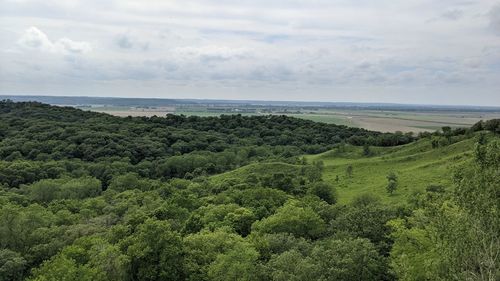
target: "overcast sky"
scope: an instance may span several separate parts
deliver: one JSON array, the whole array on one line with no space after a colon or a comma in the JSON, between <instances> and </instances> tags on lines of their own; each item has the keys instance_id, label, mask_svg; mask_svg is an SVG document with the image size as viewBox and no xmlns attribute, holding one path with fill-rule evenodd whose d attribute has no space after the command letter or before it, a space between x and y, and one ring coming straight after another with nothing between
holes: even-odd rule
<instances>
[{"instance_id":1,"label":"overcast sky","mask_svg":"<svg viewBox=\"0 0 500 281\"><path fill-rule=\"evenodd\" d=\"M23 94L225 99L292 100L417 103L424 104L500 105L500 1L480 0L286 0L118 0L114 1L96 0L0 0L0 94Z\"/></svg>"}]
</instances>

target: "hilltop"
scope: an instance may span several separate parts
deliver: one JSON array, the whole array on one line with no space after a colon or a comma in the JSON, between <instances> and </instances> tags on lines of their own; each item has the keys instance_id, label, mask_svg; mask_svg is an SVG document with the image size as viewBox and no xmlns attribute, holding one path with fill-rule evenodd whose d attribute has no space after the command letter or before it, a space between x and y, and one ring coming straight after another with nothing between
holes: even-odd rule
<instances>
[{"instance_id":1,"label":"hilltop","mask_svg":"<svg viewBox=\"0 0 500 281\"><path fill-rule=\"evenodd\" d=\"M375 194L388 203L396 203L405 202L413 191L418 190L423 191L428 185L438 185L448 189L452 184L451 180L453 167L471 158L475 141L474 134L445 146L433 148L431 139L425 138L409 144L395 147L370 147L370 155L364 156L362 147L349 145L333 149L320 154L303 156L308 163L323 162L322 177L325 182L331 183L337 190L340 203L347 203L360 194L367 193ZM305 166L300 164L294 164L279 162L265 163L254 163L222 174L216 175L211 178L214 183L229 182L244 182L252 175L257 175L261 177L270 176L277 173L291 176L298 175ZM393 195L389 195L386 190L387 181L386 176L391 172L395 172L398 178L399 188ZM352 166L352 176L348 176L346 172L348 166Z\"/></svg>"}]
</instances>

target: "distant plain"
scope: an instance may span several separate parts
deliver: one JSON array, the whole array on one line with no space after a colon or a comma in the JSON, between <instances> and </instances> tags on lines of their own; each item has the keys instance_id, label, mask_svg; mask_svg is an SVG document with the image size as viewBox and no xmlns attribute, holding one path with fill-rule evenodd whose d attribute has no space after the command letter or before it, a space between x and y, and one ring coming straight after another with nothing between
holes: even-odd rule
<instances>
[{"instance_id":1,"label":"distant plain","mask_svg":"<svg viewBox=\"0 0 500 281\"><path fill-rule=\"evenodd\" d=\"M454 111L443 110L423 111L374 110L370 109L348 109L326 108L317 109L303 108L280 108L282 109L260 107L250 113L247 107L227 107L221 108L217 111L204 106L157 107L142 108L130 107L119 107L101 106L88 108L89 110L111 114L117 116L164 116L167 114L181 114L189 116L218 116L222 114L240 114L248 116L252 115L281 114L314 121L363 128L370 130L386 132L393 132L397 131L406 132L415 132L434 131L439 129L444 126L457 127L469 127L480 120L486 120L496 118L500 118L500 112Z\"/></svg>"},{"instance_id":2,"label":"distant plain","mask_svg":"<svg viewBox=\"0 0 500 281\"><path fill-rule=\"evenodd\" d=\"M169 114L192 116L219 116L223 114L240 114L245 116L262 115L285 115L320 122L362 128L375 131L388 132L432 132L447 126L454 128L461 127L469 127L479 121L500 118L500 107L476 106L425 105L369 103L327 102L262 101L228 100L173 99L159 98L134 98L47 96L13 96L0 96L0 99L9 99L15 101L37 101L54 105L75 107L84 110L100 112L122 117L132 116L137 117L165 116Z\"/></svg>"}]
</instances>

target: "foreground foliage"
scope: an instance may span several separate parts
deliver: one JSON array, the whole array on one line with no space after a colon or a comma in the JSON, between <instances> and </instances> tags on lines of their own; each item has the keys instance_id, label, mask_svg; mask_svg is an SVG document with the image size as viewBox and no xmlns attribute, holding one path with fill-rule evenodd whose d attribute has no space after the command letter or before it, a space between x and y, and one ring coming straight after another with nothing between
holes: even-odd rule
<instances>
[{"instance_id":1,"label":"foreground foliage","mask_svg":"<svg viewBox=\"0 0 500 281\"><path fill-rule=\"evenodd\" d=\"M455 190L450 194L445 193L442 189L430 187L424 194L419 194L413 215L407 218L402 218L390 221L389 225L395 230L392 234L395 241L391 254L391 263L398 276L403 280L499 280L500 274L500 141L494 141L488 144L478 142L474 160L457 168L454 176Z\"/></svg>"}]
</instances>

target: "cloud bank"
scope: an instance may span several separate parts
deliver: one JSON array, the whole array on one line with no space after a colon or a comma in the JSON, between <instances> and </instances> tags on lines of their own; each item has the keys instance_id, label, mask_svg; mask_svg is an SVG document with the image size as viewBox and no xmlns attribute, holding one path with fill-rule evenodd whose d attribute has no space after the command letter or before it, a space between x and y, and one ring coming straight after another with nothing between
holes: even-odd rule
<instances>
[{"instance_id":1,"label":"cloud bank","mask_svg":"<svg viewBox=\"0 0 500 281\"><path fill-rule=\"evenodd\" d=\"M64 1L0 0L0 94L39 94L168 97L343 101L466 104L500 105L500 45L500 3L493 1L412 0L396 2L387 0L365 1L323 0L231 1L227 0L159 1L126 0L122 1L72 0Z\"/></svg>"}]
</instances>

